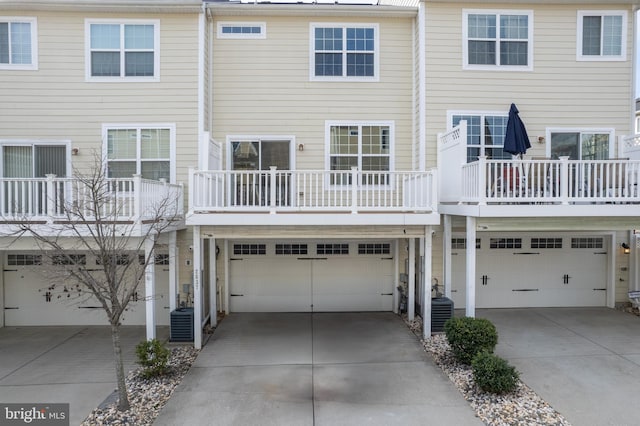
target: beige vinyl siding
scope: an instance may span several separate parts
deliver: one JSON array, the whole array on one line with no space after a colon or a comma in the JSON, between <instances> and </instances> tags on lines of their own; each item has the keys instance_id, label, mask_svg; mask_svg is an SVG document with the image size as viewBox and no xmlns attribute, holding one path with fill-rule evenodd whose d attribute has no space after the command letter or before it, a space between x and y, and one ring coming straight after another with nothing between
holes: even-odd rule
<instances>
[{"instance_id":1,"label":"beige vinyl siding","mask_svg":"<svg viewBox=\"0 0 640 426\"><path fill-rule=\"evenodd\" d=\"M527 126L529 135L534 141L539 136L545 136L546 129L552 127L600 127L615 128L616 136L631 134L632 100L632 51L633 13L628 6L607 3L583 6L483 4L471 3L445 5L428 3L427 8L427 106L428 140L435 142L435 135L447 128L446 111L451 110L508 111L511 102L516 103ZM533 11L533 72L462 70L462 10L467 9L516 9ZM577 10L591 10L628 10L627 62L576 62ZM545 155L545 145L534 143L531 155ZM430 144L428 155L434 155L436 148L435 144Z\"/></svg>"},{"instance_id":2,"label":"beige vinyl siding","mask_svg":"<svg viewBox=\"0 0 640 426\"><path fill-rule=\"evenodd\" d=\"M294 135L297 144L304 143L304 151L297 155L296 169L325 169L325 120L381 121L395 121L395 170L410 170L412 166L413 110L413 94L412 27L410 19L396 18L383 19L343 18L260 17L257 21L266 22L266 39L258 40L215 39L213 50L213 88L214 108L213 119L214 139L223 142L228 135ZM309 67L310 51L309 35L311 22L379 23L380 82L341 82L310 81ZM243 17L224 17L225 21L247 22L252 18Z\"/></svg>"},{"instance_id":3,"label":"beige vinyl siding","mask_svg":"<svg viewBox=\"0 0 640 426\"><path fill-rule=\"evenodd\" d=\"M80 155L72 157L74 167L93 164L93 152L101 153L102 145L102 125L106 123L119 124L176 124L177 181L187 181L187 166L195 165L197 158L197 83L198 15L180 15L72 13L37 12L39 67L37 71L3 71L0 80L2 99L0 106L0 139L70 140L73 148L79 148ZM96 19L143 19L160 20L160 81L151 83L109 82L85 82L85 18ZM25 16L35 16L27 11L14 14Z\"/></svg>"}]
</instances>

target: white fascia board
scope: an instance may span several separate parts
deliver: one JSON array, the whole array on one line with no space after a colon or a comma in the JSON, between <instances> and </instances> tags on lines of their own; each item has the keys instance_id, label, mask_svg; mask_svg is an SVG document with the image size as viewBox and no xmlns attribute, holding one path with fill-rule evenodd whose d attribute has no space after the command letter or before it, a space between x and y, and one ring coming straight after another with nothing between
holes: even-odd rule
<instances>
[{"instance_id":1,"label":"white fascia board","mask_svg":"<svg viewBox=\"0 0 640 426\"><path fill-rule=\"evenodd\" d=\"M362 17L397 18L415 17L419 8L411 6L354 5L318 4L262 4L258 3L254 4L224 3L214 2L216 3L204 3L209 16L266 16L264 15L292 16Z\"/></svg>"},{"instance_id":2,"label":"white fascia board","mask_svg":"<svg viewBox=\"0 0 640 426\"><path fill-rule=\"evenodd\" d=\"M395 225L399 226L422 225L440 225L440 215L436 213L394 214L369 214L365 213L357 214L344 213L332 214L327 213L314 214L310 213L298 214L291 214L287 213L281 214L232 213L202 214L189 212L186 217L187 226L199 225L204 226L208 225L223 226L244 225L249 226L253 225L268 226L353 226L364 225L369 226L373 225L388 226Z\"/></svg>"},{"instance_id":3,"label":"white fascia board","mask_svg":"<svg viewBox=\"0 0 640 426\"><path fill-rule=\"evenodd\" d=\"M0 0L0 9L5 10L31 10L54 11L82 11L105 12L139 12L162 13L201 13L203 9L202 0L137 0L133 1L127 0Z\"/></svg>"}]
</instances>

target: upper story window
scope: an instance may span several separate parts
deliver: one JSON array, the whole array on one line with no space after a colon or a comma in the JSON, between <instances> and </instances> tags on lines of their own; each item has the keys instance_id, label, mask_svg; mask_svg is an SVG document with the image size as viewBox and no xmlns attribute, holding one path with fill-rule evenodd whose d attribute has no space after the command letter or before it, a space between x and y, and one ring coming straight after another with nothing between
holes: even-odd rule
<instances>
[{"instance_id":1,"label":"upper story window","mask_svg":"<svg viewBox=\"0 0 640 426\"><path fill-rule=\"evenodd\" d=\"M124 21L120 22L106 21L86 21L86 43L87 47L86 72L88 80L109 81L119 80L152 81L157 80L159 76L159 21Z\"/></svg>"},{"instance_id":2,"label":"upper story window","mask_svg":"<svg viewBox=\"0 0 640 426\"><path fill-rule=\"evenodd\" d=\"M312 24L310 37L311 43L310 68L311 80L317 80L376 81L379 77L378 68L378 25L374 24Z\"/></svg>"},{"instance_id":3,"label":"upper story window","mask_svg":"<svg viewBox=\"0 0 640 426\"><path fill-rule=\"evenodd\" d=\"M616 61L614 60L622 61L626 60L626 49L627 15L626 11L578 11L577 59L584 61L599 61L603 60Z\"/></svg>"},{"instance_id":4,"label":"upper story window","mask_svg":"<svg viewBox=\"0 0 640 426\"><path fill-rule=\"evenodd\" d=\"M370 172L391 171L393 166L391 154L392 150L393 124L389 122L355 123L330 122L326 124L329 169L335 171L349 171L354 167L363 172ZM379 184L388 183L388 174L380 175L372 173L363 175L363 184ZM350 184L350 174L332 174L331 184Z\"/></svg>"},{"instance_id":5,"label":"upper story window","mask_svg":"<svg viewBox=\"0 0 640 426\"><path fill-rule=\"evenodd\" d=\"M463 36L464 68L471 69L498 70L532 70L533 66L533 13L525 11L501 11L497 12L480 10L464 10L463 15Z\"/></svg>"},{"instance_id":6,"label":"upper story window","mask_svg":"<svg viewBox=\"0 0 640 426\"><path fill-rule=\"evenodd\" d=\"M467 124L467 162L476 161L479 156L485 156L491 159L511 159L512 155L503 151L504 140L508 118L508 113L450 113L450 122L452 127L459 125L460 121L466 120Z\"/></svg>"},{"instance_id":7,"label":"upper story window","mask_svg":"<svg viewBox=\"0 0 640 426\"><path fill-rule=\"evenodd\" d=\"M140 174L143 178L156 180L165 179L169 182L173 180L175 173L172 160L175 147L175 125L159 126L113 126L105 125L104 130L108 177L113 178L129 178L135 174Z\"/></svg>"},{"instance_id":8,"label":"upper story window","mask_svg":"<svg viewBox=\"0 0 640 426\"><path fill-rule=\"evenodd\" d=\"M266 23L262 22L218 22L217 29L217 38L238 39L262 39L266 38Z\"/></svg>"},{"instance_id":9,"label":"upper story window","mask_svg":"<svg viewBox=\"0 0 640 426\"><path fill-rule=\"evenodd\" d=\"M0 17L0 69L9 69L32 70L37 69L37 37L36 18L14 17Z\"/></svg>"}]
</instances>

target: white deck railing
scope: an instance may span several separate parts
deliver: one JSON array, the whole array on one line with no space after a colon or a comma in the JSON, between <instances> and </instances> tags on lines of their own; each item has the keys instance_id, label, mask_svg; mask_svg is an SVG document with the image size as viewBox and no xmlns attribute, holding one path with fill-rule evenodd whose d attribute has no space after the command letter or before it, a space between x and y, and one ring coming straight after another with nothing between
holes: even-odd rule
<instances>
[{"instance_id":1,"label":"white deck railing","mask_svg":"<svg viewBox=\"0 0 640 426\"><path fill-rule=\"evenodd\" d=\"M4 221L42 221L50 223L66 219L94 221L98 218L108 221L138 222L156 217L160 211L162 216L181 217L184 212L183 190L182 185L169 184L165 182L143 179L139 175L129 178L107 179L101 182L100 190L93 190L87 182L77 178L60 178L49 174L46 178L0 178L0 215Z\"/></svg>"},{"instance_id":2,"label":"white deck railing","mask_svg":"<svg viewBox=\"0 0 640 426\"><path fill-rule=\"evenodd\" d=\"M383 211L432 212L437 210L437 191L434 171L420 172L365 172L355 169L344 171L293 171L272 169L264 171L208 171L190 170L189 189L190 210L196 212L237 211L266 211L274 213L280 211L346 211L354 213L366 211Z\"/></svg>"},{"instance_id":3,"label":"white deck railing","mask_svg":"<svg viewBox=\"0 0 640 426\"><path fill-rule=\"evenodd\" d=\"M529 203L533 202L565 204L618 202L623 203L640 203L640 161L620 160L570 160L566 157L562 157L558 160L537 160L531 159L517 160L490 160L482 157L478 161L462 165L462 202L481 203Z\"/></svg>"}]
</instances>

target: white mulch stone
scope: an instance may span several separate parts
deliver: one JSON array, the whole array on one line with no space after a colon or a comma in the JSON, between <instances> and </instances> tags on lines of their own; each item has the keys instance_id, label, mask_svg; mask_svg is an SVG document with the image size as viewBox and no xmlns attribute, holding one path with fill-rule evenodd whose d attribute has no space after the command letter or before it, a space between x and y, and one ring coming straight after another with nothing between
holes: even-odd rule
<instances>
[{"instance_id":1,"label":"white mulch stone","mask_svg":"<svg viewBox=\"0 0 640 426\"><path fill-rule=\"evenodd\" d=\"M448 376L476 412L477 416L486 424L490 426L511 426L520 425L525 426L538 425L571 426L568 421L526 385L520 381L516 390L508 394L500 395L485 392L475 385L471 367L457 362L454 357L444 334L435 334L427 341L421 339L424 350L432 356L437 364ZM405 316L405 321L411 330L418 336L422 336L422 319L408 321Z\"/></svg>"},{"instance_id":2,"label":"white mulch stone","mask_svg":"<svg viewBox=\"0 0 640 426\"><path fill-rule=\"evenodd\" d=\"M140 374L141 368L132 371L127 375L126 384L128 389L131 408L127 411L121 412L117 410L117 400L101 408L95 408L80 426L101 426L112 425L143 426L152 425L159 413L171 396L175 388L181 381L195 360L199 351L192 347L182 346L171 348L171 354L168 364L170 372L162 376L148 379L143 378Z\"/></svg>"}]
</instances>

